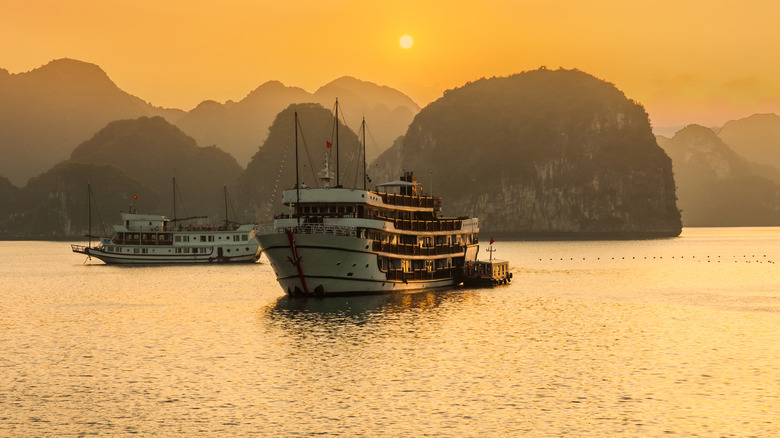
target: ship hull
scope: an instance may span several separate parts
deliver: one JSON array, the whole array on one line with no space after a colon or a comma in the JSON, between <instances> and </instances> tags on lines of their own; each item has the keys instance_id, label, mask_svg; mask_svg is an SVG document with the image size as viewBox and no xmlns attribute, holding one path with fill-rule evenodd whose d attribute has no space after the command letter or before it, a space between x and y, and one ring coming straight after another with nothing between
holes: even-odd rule
<instances>
[{"instance_id":1,"label":"ship hull","mask_svg":"<svg viewBox=\"0 0 780 438\"><path fill-rule=\"evenodd\" d=\"M158 264L163 265L177 264L224 263L255 263L259 257L259 252L243 251L246 253L240 254L237 250L231 251L236 255L228 255L227 250L220 256L218 251L213 250L207 253L194 254L156 253L138 254L132 253L122 254L124 253L107 252L101 247L88 247L76 245L72 245L74 252L83 254L100 260L107 264L128 265L154 265Z\"/></svg>"},{"instance_id":2,"label":"ship hull","mask_svg":"<svg viewBox=\"0 0 780 438\"><path fill-rule=\"evenodd\" d=\"M424 278L400 280L389 280L387 273L379 269L378 253L371 251L371 241L355 237L324 234L292 234L276 233L257 236L262 252L266 254L281 286L288 295L332 295L377 294L405 291L413 291L456 286L455 277L439 278Z\"/></svg>"}]
</instances>

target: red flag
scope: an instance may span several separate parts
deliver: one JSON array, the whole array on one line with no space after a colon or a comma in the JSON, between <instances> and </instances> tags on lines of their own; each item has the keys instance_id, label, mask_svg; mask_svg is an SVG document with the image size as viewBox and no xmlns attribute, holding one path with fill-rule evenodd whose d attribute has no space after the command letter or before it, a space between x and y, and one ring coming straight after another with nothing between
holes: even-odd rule
<instances>
[{"instance_id":1,"label":"red flag","mask_svg":"<svg viewBox=\"0 0 780 438\"><path fill-rule=\"evenodd\" d=\"M137 197L137 195L133 195L133 199L135 200L139 199Z\"/></svg>"},{"instance_id":2,"label":"red flag","mask_svg":"<svg viewBox=\"0 0 780 438\"><path fill-rule=\"evenodd\" d=\"M490 245L492 245L494 243L494 239L491 237L490 241Z\"/></svg>"},{"instance_id":3,"label":"red flag","mask_svg":"<svg viewBox=\"0 0 780 438\"><path fill-rule=\"evenodd\" d=\"M328 141L326 141L326 146L328 149L332 148L332 143Z\"/></svg>"}]
</instances>

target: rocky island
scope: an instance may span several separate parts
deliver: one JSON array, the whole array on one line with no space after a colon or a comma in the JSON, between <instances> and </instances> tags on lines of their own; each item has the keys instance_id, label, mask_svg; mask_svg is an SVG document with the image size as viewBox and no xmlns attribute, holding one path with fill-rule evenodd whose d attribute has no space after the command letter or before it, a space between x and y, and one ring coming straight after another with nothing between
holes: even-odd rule
<instances>
[{"instance_id":1,"label":"rocky island","mask_svg":"<svg viewBox=\"0 0 780 438\"><path fill-rule=\"evenodd\" d=\"M443 97L422 110L414 119L406 135L370 166L369 175L376 180L386 180L404 169L417 171L418 178L435 195L449 200L444 211L466 212L479 218L482 231L529 237L604 238L665 237L679 235L682 228L680 212L677 207L671 160L657 144L644 108L628 98L613 85L577 70L550 70L543 68L507 77L483 79L445 93Z\"/></svg>"}]
</instances>

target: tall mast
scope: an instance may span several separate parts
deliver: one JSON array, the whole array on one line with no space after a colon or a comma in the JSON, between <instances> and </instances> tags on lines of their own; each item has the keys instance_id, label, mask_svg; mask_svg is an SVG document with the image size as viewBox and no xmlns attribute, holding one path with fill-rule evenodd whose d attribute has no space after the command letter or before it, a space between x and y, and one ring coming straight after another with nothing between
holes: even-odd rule
<instances>
[{"instance_id":1,"label":"tall mast","mask_svg":"<svg viewBox=\"0 0 780 438\"><path fill-rule=\"evenodd\" d=\"M336 186L337 188L341 187L340 182L339 157L339 134L338 136L339 131L338 126L339 126L338 103L338 99L336 99L335 108L335 131L336 153Z\"/></svg>"},{"instance_id":2,"label":"tall mast","mask_svg":"<svg viewBox=\"0 0 780 438\"><path fill-rule=\"evenodd\" d=\"M300 197L300 191L298 161L298 115L297 110L294 113L295 135L295 150L296 184L296 196L295 211L298 222L300 222L300 218L298 214L299 209Z\"/></svg>"},{"instance_id":3,"label":"tall mast","mask_svg":"<svg viewBox=\"0 0 780 438\"><path fill-rule=\"evenodd\" d=\"M367 181L366 172L366 133L365 120L365 116L363 116L362 124L363 156L363 190L366 190L366 179Z\"/></svg>"},{"instance_id":4,"label":"tall mast","mask_svg":"<svg viewBox=\"0 0 780 438\"><path fill-rule=\"evenodd\" d=\"M227 225L228 221L228 207L227 194L227 190L226 185L223 185L224 194L225 210L225 222Z\"/></svg>"},{"instance_id":5,"label":"tall mast","mask_svg":"<svg viewBox=\"0 0 780 438\"><path fill-rule=\"evenodd\" d=\"M172 178L173 192L173 219L175 222L176 218L176 186L175 177Z\"/></svg>"},{"instance_id":6,"label":"tall mast","mask_svg":"<svg viewBox=\"0 0 780 438\"><path fill-rule=\"evenodd\" d=\"M91 186L89 182L88 183L88 247L91 247L91 231L92 227L91 208Z\"/></svg>"}]
</instances>

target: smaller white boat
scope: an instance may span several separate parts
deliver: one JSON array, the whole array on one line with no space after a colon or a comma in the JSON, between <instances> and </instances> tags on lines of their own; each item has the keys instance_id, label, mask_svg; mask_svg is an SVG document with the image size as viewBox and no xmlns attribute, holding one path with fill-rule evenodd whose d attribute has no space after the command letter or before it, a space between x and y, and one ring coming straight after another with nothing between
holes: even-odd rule
<instances>
[{"instance_id":1,"label":"smaller white boat","mask_svg":"<svg viewBox=\"0 0 780 438\"><path fill-rule=\"evenodd\" d=\"M260 254L258 242L255 238L256 225L252 224L239 224L226 221L222 226L210 225L205 217L198 217L172 220L163 215L143 214L134 211L131 206L130 212L121 213L122 224L113 226L113 236L100 238L98 243L93 245L91 241L91 232L86 236L90 239L87 245L72 244L72 251L78 253L97 258L108 264L175 264L198 263L255 263L259 258Z\"/></svg>"}]
</instances>

